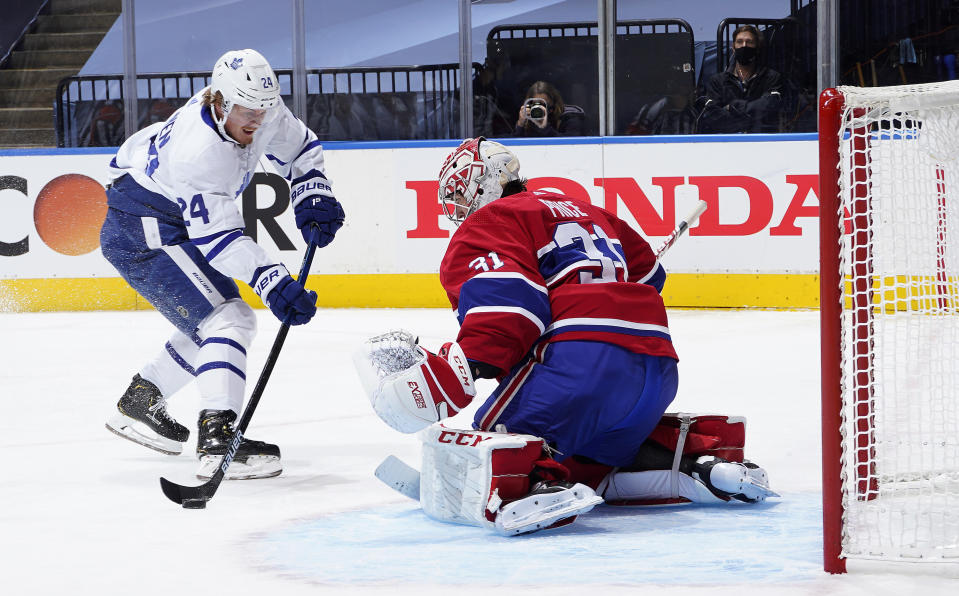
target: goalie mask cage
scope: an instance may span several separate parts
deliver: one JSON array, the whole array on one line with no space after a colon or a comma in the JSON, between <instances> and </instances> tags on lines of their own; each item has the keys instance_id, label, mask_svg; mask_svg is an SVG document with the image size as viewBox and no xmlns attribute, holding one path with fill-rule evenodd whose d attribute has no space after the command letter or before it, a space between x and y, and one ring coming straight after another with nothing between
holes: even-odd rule
<instances>
[{"instance_id":1,"label":"goalie mask cage","mask_svg":"<svg viewBox=\"0 0 959 596\"><path fill-rule=\"evenodd\" d=\"M824 91L820 98L820 196L824 563L827 572L845 573L847 560L959 563L959 179L959 80L943 83L877 88L841 87Z\"/></svg>"}]
</instances>

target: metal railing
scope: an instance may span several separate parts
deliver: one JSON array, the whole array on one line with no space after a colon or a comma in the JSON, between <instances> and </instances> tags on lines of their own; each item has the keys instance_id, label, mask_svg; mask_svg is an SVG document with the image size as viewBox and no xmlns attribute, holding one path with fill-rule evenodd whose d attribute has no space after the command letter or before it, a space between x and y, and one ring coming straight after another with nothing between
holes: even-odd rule
<instances>
[{"instance_id":1,"label":"metal railing","mask_svg":"<svg viewBox=\"0 0 959 596\"><path fill-rule=\"evenodd\" d=\"M503 39L518 39L552 37L596 37L598 33L598 22L586 22L502 25L492 28L486 40ZM692 35L692 29L688 22L681 19L651 19L647 20L617 21L617 34L687 33Z\"/></svg>"},{"instance_id":2,"label":"metal railing","mask_svg":"<svg viewBox=\"0 0 959 596\"><path fill-rule=\"evenodd\" d=\"M496 123L516 121L516 113L529 85L538 80L548 81L557 88L566 103L581 107L585 114L584 134L598 134L600 98L598 60L599 24L595 21L560 23L511 24L494 27L487 36L487 68L496 74L487 77L493 90L489 95L495 117L487 119L492 129L484 134L497 134ZM648 134L652 132L682 132L690 127L680 122L680 113L686 110L695 89L695 42L692 27L683 19L641 19L616 22L616 53L625 58L616 64L615 98L604 105L616 111L612 119L616 124L609 133ZM644 113L660 114L673 122L665 127L661 125L650 128L647 122L637 122ZM657 59L649 60L649 54L655 54Z\"/></svg>"},{"instance_id":3,"label":"metal railing","mask_svg":"<svg viewBox=\"0 0 959 596\"><path fill-rule=\"evenodd\" d=\"M417 66L307 69L307 124L323 140L395 140L458 137L458 111L459 63ZM117 146L124 140L122 74L67 77L58 84L55 113L58 147L93 146ZM210 72L181 72L177 73L146 73L137 75L139 128L164 119L210 83ZM284 98L289 100L292 86L292 70L276 70ZM481 67L474 63L474 73Z\"/></svg>"}]
</instances>

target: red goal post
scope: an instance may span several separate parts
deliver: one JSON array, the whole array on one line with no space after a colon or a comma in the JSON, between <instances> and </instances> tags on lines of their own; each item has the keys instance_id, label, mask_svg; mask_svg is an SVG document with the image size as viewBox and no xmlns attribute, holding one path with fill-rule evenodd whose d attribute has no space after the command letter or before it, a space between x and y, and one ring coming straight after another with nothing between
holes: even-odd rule
<instances>
[{"instance_id":1,"label":"red goal post","mask_svg":"<svg viewBox=\"0 0 959 596\"><path fill-rule=\"evenodd\" d=\"M876 88L839 87L822 92L819 105L822 436L824 569L833 573L845 572L848 559L912 562L959 563L959 80L942 83Z\"/></svg>"}]
</instances>

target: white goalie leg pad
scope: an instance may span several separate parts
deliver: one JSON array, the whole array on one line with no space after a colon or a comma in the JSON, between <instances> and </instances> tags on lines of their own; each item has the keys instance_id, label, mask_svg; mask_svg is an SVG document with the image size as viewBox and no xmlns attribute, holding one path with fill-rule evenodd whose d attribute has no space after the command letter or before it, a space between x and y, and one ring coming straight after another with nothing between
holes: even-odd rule
<instances>
[{"instance_id":1,"label":"white goalie leg pad","mask_svg":"<svg viewBox=\"0 0 959 596\"><path fill-rule=\"evenodd\" d=\"M536 461L543 457L543 440L536 436L453 429L437 423L422 432L423 456L419 492L421 505L428 516L441 521L484 527L509 535L525 533L545 528L589 510L602 500L589 488L579 483L570 488L560 487L550 493L530 494L530 475Z\"/></svg>"},{"instance_id":2,"label":"white goalie leg pad","mask_svg":"<svg viewBox=\"0 0 959 596\"><path fill-rule=\"evenodd\" d=\"M649 437L652 441L673 451L672 470L614 471L596 489L607 502L622 504L659 504L688 502L705 503L725 502L734 499L753 503L762 501L771 496L779 496L769 488L768 477L764 469L742 457L745 441L745 418L722 415L674 413L665 415ZM698 456L693 465L684 467L688 474L680 471L681 461L683 456Z\"/></svg>"},{"instance_id":3,"label":"white goalie leg pad","mask_svg":"<svg viewBox=\"0 0 959 596\"><path fill-rule=\"evenodd\" d=\"M615 472L605 479L598 489L606 501L635 504L658 504L690 501L697 503L718 503L727 502L732 498L750 503L763 502L766 498L780 496L769 488L768 477L764 469L751 462L731 462L705 455L697 461L697 470L690 475L669 470L655 470L635 472Z\"/></svg>"},{"instance_id":4,"label":"white goalie leg pad","mask_svg":"<svg viewBox=\"0 0 959 596\"><path fill-rule=\"evenodd\" d=\"M605 501L629 504L646 504L650 505L687 502L704 503L721 503L726 501L712 492L701 482L684 473L674 473L670 470L650 470L637 472L616 472L607 477L598 489Z\"/></svg>"}]
</instances>

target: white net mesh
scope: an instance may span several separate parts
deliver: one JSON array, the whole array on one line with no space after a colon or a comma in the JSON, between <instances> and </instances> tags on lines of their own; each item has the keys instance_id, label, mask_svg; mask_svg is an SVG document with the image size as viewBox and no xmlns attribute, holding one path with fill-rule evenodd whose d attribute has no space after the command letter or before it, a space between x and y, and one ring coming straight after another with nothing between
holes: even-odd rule
<instances>
[{"instance_id":1,"label":"white net mesh","mask_svg":"<svg viewBox=\"0 0 959 596\"><path fill-rule=\"evenodd\" d=\"M840 220L844 229L841 239L843 371L843 555L854 558L959 562L959 159L959 82L883 88L838 88L846 100L840 135Z\"/></svg>"},{"instance_id":2,"label":"white net mesh","mask_svg":"<svg viewBox=\"0 0 959 596\"><path fill-rule=\"evenodd\" d=\"M378 375L382 378L413 367L423 359L422 351L418 349L418 338L406 331L400 330L395 330L370 338L367 342L366 346L369 352L369 360L375 368Z\"/></svg>"}]
</instances>

